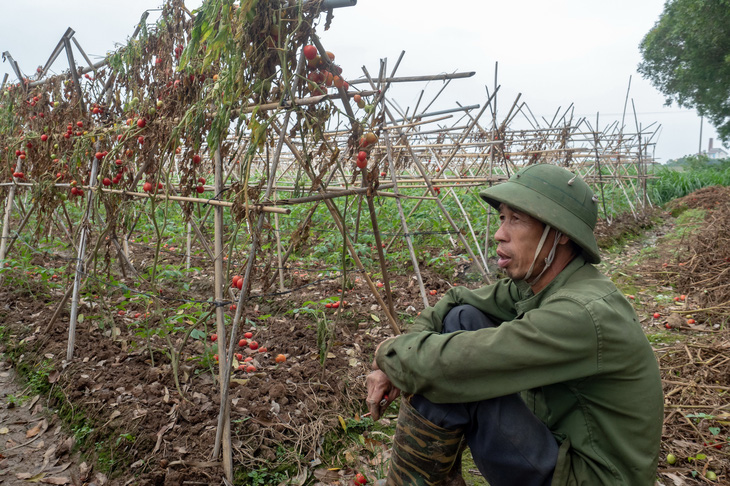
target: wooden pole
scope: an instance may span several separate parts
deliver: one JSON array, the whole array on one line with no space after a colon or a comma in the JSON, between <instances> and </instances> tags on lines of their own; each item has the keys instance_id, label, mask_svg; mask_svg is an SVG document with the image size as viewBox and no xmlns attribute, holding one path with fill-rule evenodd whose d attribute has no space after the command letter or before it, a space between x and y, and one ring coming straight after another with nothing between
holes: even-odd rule
<instances>
[{"instance_id":1,"label":"wooden pole","mask_svg":"<svg viewBox=\"0 0 730 486\"><path fill-rule=\"evenodd\" d=\"M15 195L16 186L12 185L9 190L7 195L3 223L2 239L0 242L0 262L6 258L8 241L10 230L10 221ZM16 171L21 171L21 164L22 160L19 158L16 165Z\"/></svg>"},{"instance_id":2,"label":"wooden pole","mask_svg":"<svg viewBox=\"0 0 730 486\"><path fill-rule=\"evenodd\" d=\"M403 231L409 251L413 268L417 280L424 307L430 306L428 300L422 278L418 261L413 244L412 238L410 234L405 216L400 198L396 197L396 202ZM388 161L390 166L391 178L394 185L393 192L398 195L397 179L395 174L396 168L393 160L389 134L385 132L385 139Z\"/></svg>"},{"instance_id":3,"label":"wooden pole","mask_svg":"<svg viewBox=\"0 0 730 486\"><path fill-rule=\"evenodd\" d=\"M26 212L23 219L17 229L16 233L13 237L9 237L10 241L7 245L7 247L4 254L8 254L11 251L14 244L17 239L17 235L22 231L28 222L29 219L32 214L37 206L38 202L34 201L32 206L30 210ZM4 260L0 257L0 261ZM0 283L2 280L0 277Z\"/></svg>"},{"instance_id":4,"label":"wooden pole","mask_svg":"<svg viewBox=\"0 0 730 486\"><path fill-rule=\"evenodd\" d=\"M262 231L265 213L259 212L256 227L253 232L250 252L236 311L231 328L231 332L227 351L222 347L223 343L219 343L219 360L227 372L221 374L221 401L213 457L217 458L219 450L219 443L223 441L223 451L224 471L229 481L233 482L232 465L230 464L226 468L226 460L232 462L231 449L229 387L233 353L236 343L237 329L242 315L243 305L246 301L251 274L255 260L258 243L258 235ZM282 136L277 143L264 199L269 201L274 185L275 177L284 141ZM305 67L304 56L300 54L291 89L296 92L298 84L301 78ZM219 149L215 154L216 162L216 184L219 194L222 187L222 164ZM287 133L291 111L287 111L284 117L282 132ZM218 218L216 218L216 240L222 239L222 215L218 230ZM216 249L216 261L221 258L222 244L220 249ZM216 282L216 293L223 289ZM217 310L222 315L223 311L220 305ZM216 302L221 301L216 294ZM215 275L219 274L217 266Z\"/></svg>"},{"instance_id":5,"label":"wooden pole","mask_svg":"<svg viewBox=\"0 0 730 486\"><path fill-rule=\"evenodd\" d=\"M166 194L158 194L140 193L131 191L102 188L96 188L101 192L106 192L126 195L135 197L148 198L152 198L201 204L207 204L212 206L229 207L233 207L234 203L215 199L194 198L181 196L177 196ZM250 211L255 211L285 214L290 214L290 209L275 207L270 205L253 203L255 204L246 204L246 209ZM208 189L214 189L218 195L218 190L209 187Z\"/></svg>"},{"instance_id":6,"label":"wooden pole","mask_svg":"<svg viewBox=\"0 0 730 486\"><path fill-rule=\"evenodd\" d=\"M215 231L214 240L214 298L217 303L223 301L223 207L217 204L214 209L214 227ZM233 467L230 418L227 401L222 400L218 423L217 435L222 442L222 458L224 473L229 482L233 480ZM231 364L227 358L225 343L226 343L226 334L224 308L220 305L216 306L216 326L218 337L218 346L219 384L222 397L226 393L228 381L231 373ZM222 166L219 147L214 154L215 185L217 194L222 187ZM218 442L217 440L214 458L218 457Z\"/></svg>"},{"instance_id":7,"label":"wooden pole","mask_svg":"<svg viewBox=\"0 0 730 486\"><path fill-rule=\"evenodd\" d=\"M83 277L87 235L93 203L93 197L94 193L93 190L88 192L86 209L82 223L80 232L75 274L73 287L71 311L70 317L66 360L69 364L72 359L75 345L75 334L78 314L79 292L81 281ZM93 157L90 179L90 184L93 188L96 182L98 169L98 160Z\"/></svg>"},{"instance_id":8,"label":"wooden pole","mask_svg":"<svg viewBox=\"0 0 730 486\"><path fill-rule=\"evenodd\" d=\"M284 282L283 263L282 250L281 237L280 233L281 233L279 221L278 214L274 213L275 231L276 240L277 248L277 261L279 280L279 291L282 292L285 290Z\"/></svg>"},{"instance_id":9,"label":"wooden pole","mask_svg":"<svg viewBox=\"0 0 730 486\"><path fill-rule=\"evenodd\" d=\"M189 270L191 266L191 255L192 243L191 224L189 221L186 226L187 227L186 236L186 269Z\"/></svg>"}]
</instances>

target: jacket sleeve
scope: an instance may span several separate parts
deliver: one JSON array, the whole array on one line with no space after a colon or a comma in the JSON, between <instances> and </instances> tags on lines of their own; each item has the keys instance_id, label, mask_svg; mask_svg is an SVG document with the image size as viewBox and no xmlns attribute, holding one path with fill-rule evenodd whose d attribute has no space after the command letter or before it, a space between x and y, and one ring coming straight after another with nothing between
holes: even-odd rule
<instances>
[{"instance_id":1,"label":"jacket sleeve","mask_svg":"<svg viewBox=\"0 0 730 486\"><path fill-rule=\"evenodd\" d=\"M377 364L398 388L405 392L421 394L435 403L455 403L477 401L505 395L555 383L584 378L596 373L600 366L599 337L590 312L567 295L556 295L545 301L540 308L528 311L518 319L507 320L495 328L440 334L434 330L412 332L384 342L376 356ZM501 318L514 312L514 308L499 308L500 303L505 304L509 302L498 283L475 292L457 292L449 298L459 303L473 304L472 298L483 290L495 299L490 303L479 302L478 308L484 311L499 311L495 317ZM439 302L428 317L431 323L445 315L444 310L454 306L449 302Z\"/></svg>"},{"instance_id":2,"label":"jacket sleeve","mask_svg":"<svg viewBox=\"0 0 730 486\"><path fill-rule=\"evenodd\" d=\"M516 318L515 302L519 300L519 292L515 284L511 280L505 279L476 290L471 290L464 287L456 287L449 289L443 297L432 307L427 307L415 321L409 332L413 333L423 331L441 332L443 320L450 310L458 305L470 304L499 321L510 320Z\"/></svg>"}]
</instances>

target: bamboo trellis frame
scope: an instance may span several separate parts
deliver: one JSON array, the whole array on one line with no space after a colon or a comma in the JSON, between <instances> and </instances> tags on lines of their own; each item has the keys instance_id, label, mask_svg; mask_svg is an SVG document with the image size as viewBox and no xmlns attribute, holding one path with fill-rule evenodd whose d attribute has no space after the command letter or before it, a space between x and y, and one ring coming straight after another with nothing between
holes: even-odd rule
<instances>
[{"instance_id":1,"label":"bamboo trellis frame","mask_svg":"<svg viewBox=\"0 0 730 486\"><path fill-rule=\"evenodd\" d=\"M642 129L637 120L634 134L615 122L601 130L584 118L574 119L572 106L562 112L558 109L551 121L537 119L518 95L501 123L497 123L497 82L483 104L426 112L437 101L445 86L417 113L418 105L410 116L399 110L388 89L391 83L419 83L436 80L451 81L473 76L474 72L402 77L396 76L400 58L388 77L383 62L375 79L364 69L365 77L350 81L350 85L367 84L370 90L341 89L334 95L312 96L287 102L265 99L257 109L274 111L269 132L275 147L273 158L255 155L250 164L252 179L240 180L236 161L253 143L251 136L227 140L235 157L226 160L217 149L208 160L214 172L214 185L203 186L215 194L214 199L180 196L177 181L168 179L161 191L149 194L127 189L111 189L98 185L95 160L90 184L77 186L87 190L83 221L77 223L76 238L65 204L50 224L69 229L66 237L77 253L77 276L65 295L72 296L67 361L73 360L76 316L89 228L100 221L92 199L110 193L141 205L152 198L159 204L170 202L209 206L199 221L189 220L186 259L188 268L194 243L204 249L214 269L214 302L223 303L227 278L223 255L236 243L225 239L222 216L239 204L230 192L235 186L265 184L263 195L255 201L246 200L242 210L253 216L248 230L250 237L243 289L237 296L237 310L228 337L221 305L216 310L221 403L214 458L222 457L226 477L232 477L228 388L237 328L246 305L254 262L258 256L258 242L268 217L274 214L277 247L270 257L275 259L280 291L285 288L283 270L293 249L279 233L279 215L286 218L293 206L309 206L306 225L319 204L325 205L349 253L386 316L394 333L401 332L391 295L383 245L389 249L399 235L384 244L380 233L374 199L380 197L395 198L403 236L424 305L428 304L410 228L419 226L404 209L403 201L432 205L455 231L451 243L468 253L485 281L490 281L486 244L490 240L488 225L483 248L461 201L486 185L504 182L517 168L538 162L558 164L576 172L597 188L598 195L608 190L621 192L636 216L651 206L645 190L652 159L649 154L657 130ZM335 200L351 196L364 198L377 246L379 267L386 285L384 298L359 257ZM325 154L337 163L327 166L328 160L309 156L311 140L299 133L289 133L292 110L327 103L345 112L344 120L323 128L319 142L329 147ZM30 182L1 182L0 189L6 192L0 248L0 265L8 256L9 244L25 226L32 211L18 212L23 222L16 224L13 208L20 208L30 192L40 191L29 163ZM356 169L350 158L352 134L361 130L350 102L355 94L374 97L372 114L368 117L371 129L381 132L380 143L373 149L368 170ZM65 49L72 69L63 76L74 79L80 91L79 74L98 70L105 62L90 65L78 69L72 54L71 41L84 54L69 28L43 70ZM441 202L444 197L453 198L461 209L459 215L451 215ZM214 229L212 240L202 232L211 209L213 213ZM42 186L47 191L68 190L69 184L59 183ZM478 122L488 108L492 116L486 127ZM124 253L128 252L127 243L135 227L123 239ZM530 128L517 128L521 114ZM255 110L253 106L235 113L238 117ZM412 189L424 189L421 196L403 192ZM79 99L88 101L92 93L79 92ZM323 53L324 48L313 33L313 41ZM43 86L43 79L30 83L30 87ZM16 171L29 164L17 160ZM291 81L294 93L300 76ZM359 180L359 186L350 187L348 181ZM304 186L310 194L298 197ZM103 92L114 88L111 79ZM295 197L280 197L287 192L295 193ZM168 164L179 164L173 155ZM127 258L124 264L135 270ZM141 169L134 182L141 180ZM16 236L9 235L15 225Z\"/></svg>"}]
</instances>

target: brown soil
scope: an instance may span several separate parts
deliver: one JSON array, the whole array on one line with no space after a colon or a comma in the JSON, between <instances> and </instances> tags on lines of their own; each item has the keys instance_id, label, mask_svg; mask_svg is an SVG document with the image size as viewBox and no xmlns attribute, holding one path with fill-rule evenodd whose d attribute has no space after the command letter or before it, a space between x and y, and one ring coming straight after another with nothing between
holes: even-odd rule
<instances>
[{"instance_id":1,"label":"brown soil","mask_svg":"<svg viewBox=\"0 0 730 486\"><path fill-rule=\"evenodd\" d=\"M24 354L7 350L8 365L37 367L44 360L53 364L51 408L60 407L57 391L92 430L84 444L107 444L103 450L86 450L90 461L109 461L113 455L125 464L101 484L125 484L130 480L139 485L198 484L221 484L221 462L211 460L220 403L219 389L211 368L218 366L199 359L213 343L190 339L183 347L179 374L181 396L177 389L165 339L158 335L151 336L148 344L139 334L146 309L127 308L123 316L102 299L81 300L79 315L105 314L106 321L88 318L77 325L74 359L65 364L69 317L67 309L50 329L45 329L61 298L61 290L50 293L28 275L28 288L0 289L0 308L4 308L3 320L11 330L10 341L24 341ZM316 319L304 312L286 312L304 307L303 301L337 296L341 290L337 280L327 280L269 303L254 299L242 318L251 323L241 329L236 341L250 331L261 347L257 350L236 347L243 359L250 357L256 372L235 371L231 385L233 456L235 465L249 471L285 464L317 464L324 436L340 427L339 417L354 417L364 411L364 376L368 372L374 346L392 333L385 316L361 279L353 274L354 286L346 295L346 307L332 310L318 304L318 319L325 318L334 333L324 366L320 363ZM395 309L414 315L421 299L416 283L410 276L394 275L391 279ZM451 285L434 272L425 269L426 288L438 291L429 298L432 305ZM295 285L306 285L317 278L299 270ZM175 333L170 340L176 349L182 345L182 333ZM7 465L9 474L27 473L26 468ZM152 317L148 326L159 329L162 324ZM36 256L33 263L43 265L48 257ZM284 363L274 362L279 353L287 356ZM257 319L264 314L273 314L265 320ZM185 298L208 298L185 294ZM180 297L162 294L163 299ZM154 363L148 349L153 349Z\"/></svg>"}]
</instances>

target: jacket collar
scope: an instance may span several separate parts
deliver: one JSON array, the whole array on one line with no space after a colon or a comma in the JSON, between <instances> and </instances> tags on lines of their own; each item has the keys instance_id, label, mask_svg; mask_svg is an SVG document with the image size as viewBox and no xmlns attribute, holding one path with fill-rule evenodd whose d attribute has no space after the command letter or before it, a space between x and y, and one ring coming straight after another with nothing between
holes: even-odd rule
<instances>
[{"instance_id":1,"label":"jacket collar","mask_svg":"<svg viewBox=\"0 0 730 486\"><path fill-rule=\"evenodd\" d=\"M565 285L568 279L579 269L587 264L583 256L578 254L542 291L535 295L530 286L526 281L522 280L514 282L518 289L522 298L516 304L517 315L520 316L530 310L540 307L543 301Z\"/></svg>"}]
</instances>

